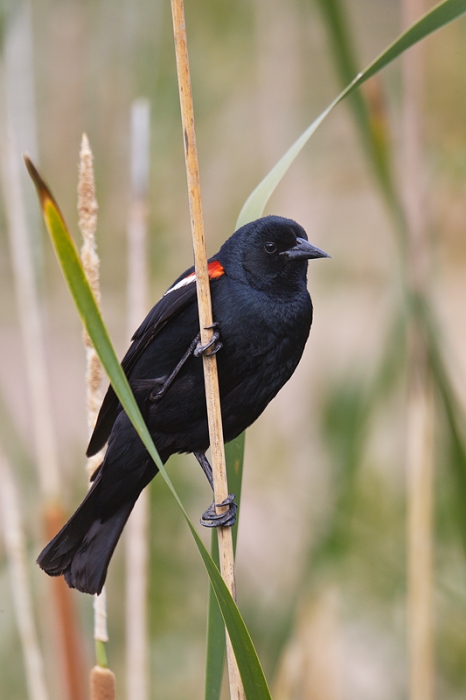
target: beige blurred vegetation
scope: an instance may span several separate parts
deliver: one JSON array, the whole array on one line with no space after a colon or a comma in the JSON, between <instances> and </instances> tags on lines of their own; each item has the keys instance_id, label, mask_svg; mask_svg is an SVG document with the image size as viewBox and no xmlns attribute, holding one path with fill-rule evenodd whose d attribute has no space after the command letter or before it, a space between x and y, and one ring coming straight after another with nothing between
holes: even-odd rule
<instances>
[{"instance_id":1,"label":"beige blurred vegetation","mask_svg":"<svg viewBox=\"0 0 466 700\"><path fill-rule=\"evenodd\" d=\"M339 106L302 153L269 204L267 212L294 218L305 227L312 242L332 254L332 261L310 262L308 282L316 313L310 339L297 373L248 434L238 550L239 604L277 698L296 700L391 700L406 697L406 577L404 439L406 393L403 372L392 371L361 435L357 419L366 409L364 401L387 345L400 297L396 243L390 219L366 161L347 104ZM176 276L193 263L169 4L158 0L32 0L32 45L23 49L31 52L35 92L31 95L28 75L11 59L18 36L27 37L23 2L3 2L2 104L6 85L13 75L18 152L29 149L47 176L73 233L77 230L76 192L78 152L82 132L86 130L93 148L99 206L98 236L103 313L120 355L126 349L126 228L129 198L129 129L131 101L143 95L151 102L150 296L154 303ZM197 0L186 7L208 250L212 255L233 229L239 209L254 186L286 148L339 91L323 19L313 0ZM427 40L424 109L426 206L431 224L432 279L430 293L440 321L444 355L458 395L466 402L466 274L466 82L466 21L462 19ZM160 479L151 486L150 661L153 699L202 697L207 580L187 530ZM86 489L84 453L87 437L83 354L80 325L39 220L32 186L25 181L46 332L46 349L65 502L74 509ZM39 627L50 669L46 581L33 562L43 542L37 479L32 464L31 420L3 207L0 222L0 437L14 458L21 493ZM435 620L438 698L456 700L466 693L464 621L466 613L465 568L451 474L441 441L436 444ZM400 3L393 0L347 0L345 6L362 68L400 32ZM5 567L5 550L0 549L0 700L24 699L26 691L21 654ZM110 635L109 654L119 689L124 687L123 547L119 548L110 569L107 587ZM197 519L210 495L193 457L172 458L169 469L192 518ZM381 82L395 168L400 162L400 62L383 72ZM92 664L92 599L76 594L89 660ZM396 357L403 366L405 349L401 342Z\"/></svg>"}]
</instances>

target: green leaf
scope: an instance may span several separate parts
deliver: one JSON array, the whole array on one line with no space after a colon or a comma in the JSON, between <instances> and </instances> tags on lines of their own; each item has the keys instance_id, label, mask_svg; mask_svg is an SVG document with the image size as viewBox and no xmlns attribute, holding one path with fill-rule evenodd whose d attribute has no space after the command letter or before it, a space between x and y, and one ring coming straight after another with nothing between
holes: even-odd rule
<instances>
[{"instance_id":1,"label":"green leaf","mask_svg":"<svg viewBox=\"0 0 466 700\"><path fill-rule=\"evenodd\" d=\"M390 210L397 224L403 219L402 208L393 181L390 165L388 132L385 122L384 116L380 107L374 108L361 91L356 91L350 97L350 104L356 124L359 130L366 153ZM326 23L332 46L332 54L342 85L347 85L358 72L356 54L350 34L349 24L345 15L343 0L317 0Z\"/></svg>"},{"instance_id":2,"label":"green leaf","mask_svg":"<svg viewBox=\"0 0 466 700\"><path fill-rule=\"evenodd\" d=\"M441 335L433 314L425 301L420 297L414 296L412 301L413 312L425 331L434 388L435 388L443 406L446 421L445 428L446 436L449 452L449 464L452 469L452 474L455 485L455 494L457 501L456 516L463 548L466 555L466 510L464 506L466 495L466 439L464 413L452 385L446 369L446 365L441 353L439 339Z\"/></svg>"},{"instance_id":3,"label":"green leaf","mask_svg":"<svg viewBox=\"0 0 466 700\"><path fill-rule=\"evenodd\" d=\"M223 618L230 637L248 700L271 700L270 693L252 641L239 611L222 578L217 567L204 546L187 514L158 454L132 393L130 386L118 360L82 266L77 249L69 233L61 213L49 189L28 157L25 157L27 167L37 189L45 222L60 265L81 318L118 398L149 453L154 461L183 514L190 529L204 563Z\"/></svg>"},{"instance_id":4,"label":"green leaf","mask_svg":"<svg viewBox=\"0 0 466 700\"><path fill-rule=\"evenodd\" d=\"M207 641L206 668L205 700L216 700L220 697L225 657L225 630L222 616L212 587L210 587L208 610ZM245 432L238 437L225 445L225 451L229 491L235 494L235 500L239 509L241 497L241 485L243 471ZM216 533L212 531L211 548L211 555L214 562L219 566L218 540ZM238 520L233 528L233 545L236 552Z\"/></svg>"},{"instance_id":5,"label":"green leaf","mask_svg":"<svg viewBox=\"0 0 466 700\"><path fill-rule=\"evenodd\" d=\"M226 651L226 639L224 622L217 601L213 588L210 585L209 592L207 630L206 671L205 694L205 700L219 700L221 691L224 670ZM219 559L218 538L215 532L211 532L211 556L218 568L219 566Z\"/></svg>"},{"instance_id":6,"label":"green leaf","mask_svg":"<svg viewBox=\"0 0 466 700\"><path fill-rule=\"evenodd\" d=\"M405 32L362 72L357 75L354 79L335 99L303 133L259 184L247 200L240 213L237 223L237 228L261 216L271 195L295 159L312 135L336 105L352 93L366 81L395 59L407 49L434 32L466 13L466 0L446 0L434 8Z\"/></svg>"}]
</instances>

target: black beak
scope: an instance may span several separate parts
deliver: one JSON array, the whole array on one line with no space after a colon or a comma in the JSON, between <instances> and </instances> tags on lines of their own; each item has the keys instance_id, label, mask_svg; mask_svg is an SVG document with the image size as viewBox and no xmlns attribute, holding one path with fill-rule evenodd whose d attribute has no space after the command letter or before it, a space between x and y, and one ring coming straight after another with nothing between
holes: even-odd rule
<instances>
[{"instance_id":1,"label":"black beak","mask_svg":"<svg viewBox=\"0 0 466 700\"><path fill-rule=\"evenodd\" d=\"M282 252L281 254L292 260L299 260L321 258L328 258L332 257L322 250L312 245L305 239L297 237L297 242L295 246L288 250Z\"/></svg>"}]
</instances>

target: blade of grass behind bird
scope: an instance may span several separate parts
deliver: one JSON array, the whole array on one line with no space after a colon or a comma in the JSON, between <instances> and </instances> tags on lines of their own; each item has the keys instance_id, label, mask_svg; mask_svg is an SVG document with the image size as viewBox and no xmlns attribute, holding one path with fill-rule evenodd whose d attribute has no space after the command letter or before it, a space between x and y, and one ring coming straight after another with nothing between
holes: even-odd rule
<instances>
[{"instance_id":1,"label":"blade of grass behind bird","mask_svg":"<svg viewBox=\"0 0 466 700\"><path fill-rule=\"evenodd\" d=\"M372 378L355 375L350 381L346 375L334 387L324 399L322 432L331 453L335 471L333 482L337 491L333 517L330 521L326 533L319 543L311 550L303 585L307 586L310 573L321 563L330 559L344 555L351 545L350 533L348 524L353 512L356 492L356 481L374 416L382 404L389 402L394 392L398 390L401 377L405 371L407 350L406 333L406 315L397 314L393 320L384 343L384 351Z\"/></svg>"},{"instance_id":2,"label":"blade of grass behind bird","mask_svg":"<svg viewBox=\"0 0 466 700\"><path fill-rule=\"evenodd\" d=\"M389 208L397 225L404 224L403 210L394 184L391 169L387 129L380 109L374 107L361 91L357 90L349 98L349 103L368 158ZM342 86L347 85L358 72L356 55L344 7L341 0L317 0L326 24L332 48L331 52Z\"/></svg>"},{"instance_id":3,"label":"blade of grass behind bird","mask_svg":"<svg viewBox=\"0 0 466 700\"><path fill-rule=\"evenodd\" d=\"M294 143L259 184L249 197L243 207L238 218L237 228L261 216L270 197L295 159L312 135L337 104L350 95L364 83L399 56L407 49L423 39L466 13L466 0L445 0L430 11L401 35L362 72L357 75L353 80L311 124Z\"/></svg>"},{"instance_id":4,"label":"blade of grass behind bird","mask_svg":"<svg viewBox=\"0 0 466 700\"><path fill-rule=\"evenodd\" d=\"M159 456L137 405L126 377L120 365L83 269L77 249L69 233L60 211L49 189L30 160L26 157L26 165L37 189L42 211L47 228L61 268L80 316L119 400L161 474L182 512L195 541L204 564L230 637L248 700L271 700L270 692L252 641L240 613L225 584L217 567L208 553L188 516Z\"/></svg>"},{"instance_id":5,"label":"blade of grass behind bird","mask_svg":"<svg viewBox=\"0 0 466 700\"><path fill-rule=\"evenodd\" d=\"M295 628L297 611L301 602L307 596L316 572L338 563L353 551L353 542L350 525L358 493L357 481L373 417L382 404L387 402L399 385L406 362L406 315L397 313L390 325L383 345L384 351L372 378L368 378L366 373L353 378L350 383L346 375L335 383L333 388L324 400L324 406L318 410L323 416L323 436L331 454L334 472L332 480L332 491L334 498L332 513L319 540L310 544L307 552L303 557L302 573L273 632L269 633L268 658L271 668L277 669L284 650Z\"/></svg>"},{"instance_id":6,"label":"blade of grass behind bird","mask_svg":"<svg viewBox=\"0 0 466 700\"><path fill-rule=\"evenodd\" d=\"M446 438L449 449L448 460L455 486L455 496L457 500L457 523L464 551L466 555L466 510L464 506L466 499L466 441L464 413L456 396L445 368L445 362L441 355L438 341L439 333L432 315L424 300L417 297L415 311L427 332L427 339L430 365L435 388L439 397L440 397L446 420L445 422Z\"/></svg>"},{"instance_id":7,"label":"blade of grass behind bird","mask_svg":"<svg viewBox=\"0 0 466 700\"><path fill-rule=\"evenodd\" d=\"M206 669L205 700L218 700L221 690L225 657L225 627L215 594L211 585L209 593L207 636ZM225 453L229 491L235 494L235 499L239 510L240 505L244 455L245 433L243 433L234 440L225 445ZM219 562L218 537L216 533L212 531L211 542L211 556L218 568ZM236 553L236 548L238 529L238 519L233 528L233 546Z\"/></svg>"}]
</instances>

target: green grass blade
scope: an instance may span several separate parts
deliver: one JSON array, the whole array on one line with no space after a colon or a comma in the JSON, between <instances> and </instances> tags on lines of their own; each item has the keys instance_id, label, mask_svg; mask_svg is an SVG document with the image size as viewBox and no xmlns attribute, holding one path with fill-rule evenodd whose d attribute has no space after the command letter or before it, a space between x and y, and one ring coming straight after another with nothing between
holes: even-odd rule
<instances>
[{"instance_id":1,"label":"green grass blade","mask_svg":"<svg viewBox=\"0 0 466 700\"><path fill-rule=\"evenodd\" d=\"M439 340L441 336L432 312L424 300L417 296L412 299L413 312L425 331L427 341L430 364L434 386L444 408L446 436L449 450L449 464L452 469L452 475L455 486L455 494L457 501L457 521L463 548L466 555L466 510L464 506L466 498L466 438L464 414L448 375L441 352Z\"/></svg>"},{"instance_id":2,"label":"green grass blade","mask_svg":"<svg viewBox=\"0 0 466 700\"><path fill-rule=\"evenodd\" d=\"M388 133L383 118L376 114L370 104L361 91L356 91L349 98L353 115L361 136L366 153L390 209L397 222L400 218L402 209L397 196L392 177L388 143ZM340 80L343 86L349 83L358 71L356 54L350 34L349 25L345 13L345 9L341 0L317 0L323 16L326 23L332 48L332 54Z\"/></svg>"},{"instance_id":3,"label":"green grass blade","mask_svg":"<svg viewBox=\"0 0 466 700\"><path fill-rule=\"evenodd\" d=\"M239 509L241 498L242 479L245 443L245 431L240 436L225 445L225 455L226 459L228 483L229 491L235 494L235 500ZM238 519L232 530L233 542L233 547L236 552L236 548L238 531Z\"/></svg>"},{"instance_id":4,"label":"green grass blade","mask_svg":"<svg viewBox=\"0 0 466 700\"><path fill-rule=\"evenodd\" d=\"M130 386L117 358L101 315L84 272L77 249L69 233L60 211L50 191L30 160L26 156L26 165L37 189L45 222L60 265L83 323L91 339L104 368L123 407L160 472L183 514L190 529L204 563L223 618L230 637L248 700L271 700L270 693L256 652L244 622L214 562L205 548L187 514L158 454L132 393Z\"/></svg>"},{"instance_id":5,"label":"green grass blade","mask_svg":"<svg viewBox=\"0 0 466 700\"><path fill-rule=\"evenodd\" d=\"M210 587L208 610L207 641L206 668L205 700L218 700L220 696L225 658L225 632L223 619L212 587ZM235 500L238 506L238 514L241 497L241 489L244 455L245 433L242 433L238 438L225 445L225 451L229 491L235 494ZM212 531L211 550L211 555L214 562L219 566L218 540L216 533ZM238 525L239 517L233 529L233 545L236 552Z\"/></svg>"},{"instance_id":6,"label":"green grass blade","mask_svg":"<svg viewBox=\"0 0 466 700\"><path fill-rule=\"evenodd\" d=\"M225 627L215 594L211 585L209 591L207 631L206 668L205 696L205 700L219 700L221 691L224 670L226 651L226 642ZM211 556L218 568L219 566L219 559L218 538L215 532L211 533Z\"/></svg>"},{"instance_id":7,"label":"green grass blade","mask_svg":"<svg viewBox=\"0 0 466 700\"><path fill-rule=\"evenodd\" d=\"M256 188L247 200L240 213L237 223L237 228L261 216L271 195L295 159L312 135L336 105L351 94L366 81L390 63L407 49L434 32L466 13L466 0L446 0L434 8L402 34L389 47L349 84L303 133L288 150Z\"/></svg>"}]
</instances>

